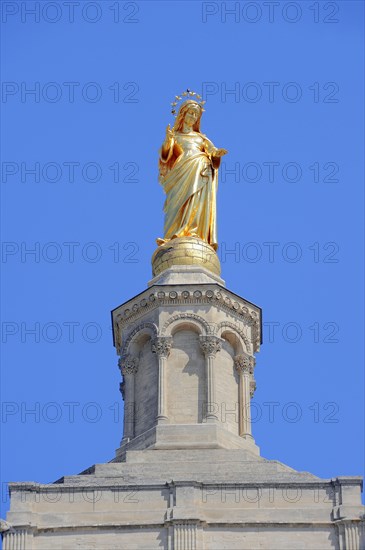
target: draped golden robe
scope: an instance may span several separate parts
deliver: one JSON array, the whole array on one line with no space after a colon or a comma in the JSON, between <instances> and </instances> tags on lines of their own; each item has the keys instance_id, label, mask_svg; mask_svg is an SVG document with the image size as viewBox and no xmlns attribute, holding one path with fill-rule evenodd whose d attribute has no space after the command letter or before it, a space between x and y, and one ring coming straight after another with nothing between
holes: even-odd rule
<instances>
[{"instance_id":1,"label":"draped golden robe","mask_svg":"<svg viewBox=\"0 0 365 550\"><path fill-rule=\"evenodd\" d=\"M160 151L160 181L166 194L166 198L164 206L165 217L164 230L164 240L178 237L189 236L198 237L217 249L216 207L216 197L218 182L218 170L220 163L220 157L214 156L216 149L210 140L203 134L196 132L185 133L175 132L167 155Z\"/></svg>"}]
</instances>

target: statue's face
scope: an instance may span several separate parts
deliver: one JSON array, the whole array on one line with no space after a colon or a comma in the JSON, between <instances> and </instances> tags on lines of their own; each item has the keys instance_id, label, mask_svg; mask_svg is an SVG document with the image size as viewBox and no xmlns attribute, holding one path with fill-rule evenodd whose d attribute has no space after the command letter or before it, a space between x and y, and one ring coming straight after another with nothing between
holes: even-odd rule
<instances>
[{"instance_id":1,"label":"statue's face","mask_svg":"<svg viewBox=\"0 0 365 550\"><path fill-rule=\"evenodd\" d=\"M189 108L186 113L184 118L184 122L188 124L189 126L193 126L198 119L199 117L199 113L197 108L193 107L189 107Z\"/></svg>"}]
</instances>

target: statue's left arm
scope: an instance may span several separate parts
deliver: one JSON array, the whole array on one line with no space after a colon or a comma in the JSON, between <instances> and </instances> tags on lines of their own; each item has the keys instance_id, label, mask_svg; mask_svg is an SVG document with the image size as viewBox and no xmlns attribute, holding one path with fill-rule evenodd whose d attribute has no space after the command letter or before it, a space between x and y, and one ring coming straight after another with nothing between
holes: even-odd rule
<instances>
[{"instance_id":1,"label":"statue's left arm","mask_svg":"<svg viewBox=\"0 0 365 550\"><path fill-rule=\"evenodd\" d=\"M204 149L210 158L212 163L212 167L215 169L218 169L220 165L221 159L221 157L228 153L229 152L225 149L220 149L216 148L212 142L205 136L204 137L204 141L203 145Z\"/></svg>"}]
</instances>

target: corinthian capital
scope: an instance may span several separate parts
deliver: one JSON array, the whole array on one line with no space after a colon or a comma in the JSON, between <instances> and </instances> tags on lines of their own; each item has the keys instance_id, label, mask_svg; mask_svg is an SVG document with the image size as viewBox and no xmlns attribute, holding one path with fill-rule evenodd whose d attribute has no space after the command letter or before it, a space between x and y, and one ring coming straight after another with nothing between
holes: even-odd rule
<instances>
[{"instance_id":1,"label":"corinthian capital","mask_svg":"<svg viewBox=\"0 0 365 550\"><path fill-rule=\"evenodd\" d=\"M167 357L168 357L172 346L172 337L156 337L152 342L152 352L157 354L158 356Z\"/></svg>"},{"instance_id":2,"label":"corinthian capital","mask_svg":"<svg viewBox=\"0 0 365 550\"><path fill-rule=\"evenodd\" d=\"M255 364L255 360L254 358L250 356L245 354L243 354L235 356L234 361L234 365L237 371L240 373L253 375L254 366Z\"/></svg>"},{"instance_id":3,"label":"corinthian capital","mask_svg":"<svg viewBox=\"0 0 365 550\"><path fill-rule=\"evenodd\" d=\"M221 340L218 337L214 336L200 336L200 339L199 337L201 347L205 356L215 356L217 352L221 350L222 344Z\"/></svg>"},{"instance_id":4,"label":"corinthian capital","mask_svg":"<svg viewBox=\"0 0 365 550\"><path fill-rule=\"evenodd\" d=\"M128 355L128 356L121 356L118 362L118 365L123 375L133 374L137 374L136 373L138 369L138 359L139 358Z\"/></svg>"}]
</instances>

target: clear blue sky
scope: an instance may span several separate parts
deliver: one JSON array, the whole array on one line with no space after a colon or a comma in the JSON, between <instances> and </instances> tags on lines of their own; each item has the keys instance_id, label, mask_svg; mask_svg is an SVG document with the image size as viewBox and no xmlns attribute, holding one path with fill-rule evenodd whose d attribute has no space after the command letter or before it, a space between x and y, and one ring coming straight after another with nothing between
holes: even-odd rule
<instances>
[{"instance_id":1,"label":"clear blue sky","mask_svg":"<svg viewBox=\"0 0 365 550\"><path fill-rule=\"evenodd\" d=\"M2 378L4 408L2 480L50 482L112 458L122 435L122 403L119 391L120 376L111 333L110 310L144 290L151 275L150 259L163 226L163 194L157 180L157 152L171 118L170 101L187 87L207 95L202 129L217 146L229 149L220 177L218 197L218 226L223 275L228 288L263 308L264 343L257 357L254 436L264 456L325 478L363 473L363 148L363 2L285 2L270 8L262 2L241 2L237 13L226 15L220 2L81 2L73 10L62 3L34 2L3 2L3 126L2 169L3 215Z\"/></svg>"}]
</instances>

